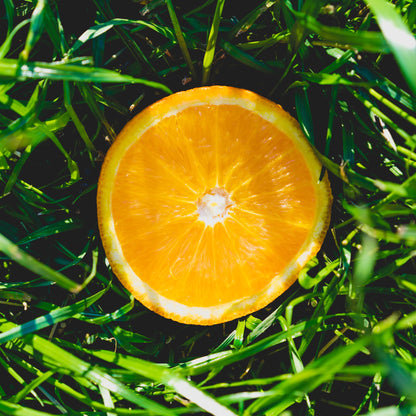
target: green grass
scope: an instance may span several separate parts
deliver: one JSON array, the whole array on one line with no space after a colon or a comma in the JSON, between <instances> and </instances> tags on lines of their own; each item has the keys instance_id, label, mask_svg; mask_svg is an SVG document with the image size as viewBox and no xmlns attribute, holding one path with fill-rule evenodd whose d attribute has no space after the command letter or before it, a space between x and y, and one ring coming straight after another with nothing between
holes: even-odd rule
<instances>
[{"instance_id":1,"label":"green grass","mask_svg":"<svg viewBox=\"0 0 416 416\"><path fill-rule=\"evenodd\" d=\"M314 0L253 1L249 6L236 1L152 0L148 2L89 0L68 1L58 0L19 1L2 0L0 19L0 414L21 416L70 415L177 415L186 414L245 415L339 415L397 416L416 414L416 217L416 2L379 0L326 2ZM334 197L331 226L321 252L301 273L298 283L268 307L243 319L211 327L186 326L163 319L138 304L110 272L102 249L96 223L95 191L102 158L117 133L134 114L166 94L195 86L223 84L250 89L280 103L297 118L330 175Z\"/></svg>"}]
</instances>

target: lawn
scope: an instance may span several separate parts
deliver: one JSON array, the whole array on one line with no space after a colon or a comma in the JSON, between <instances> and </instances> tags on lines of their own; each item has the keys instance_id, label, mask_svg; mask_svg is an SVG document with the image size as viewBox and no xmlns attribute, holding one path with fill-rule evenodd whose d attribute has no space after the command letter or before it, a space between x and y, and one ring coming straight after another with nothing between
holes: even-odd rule
<instances>
[{"instance_id":1,"label":"lawn","mask_svg":"<svg viewBox=\"0 0 416 416\"><path fill-rule=\"evenodd\" d=\"M78 415L153 415L212 414L219 416L330 415L402 416L416 414L416 249L416 2L409 0L322 1L318 0L215 1L165 0L1 0L0 20L0 414L17 416ZM334 198L330 228L320 252L305 268L294 285L266 308L240 319L212 326L183 325L163 318L146 309L127 292L109 268L97 228L96 196L97 182L104 156L122 127L142 109L171 93L204 85L218 84L248 89L282 105L298 121L328 173Z\"/></svg>"}]
</instances>

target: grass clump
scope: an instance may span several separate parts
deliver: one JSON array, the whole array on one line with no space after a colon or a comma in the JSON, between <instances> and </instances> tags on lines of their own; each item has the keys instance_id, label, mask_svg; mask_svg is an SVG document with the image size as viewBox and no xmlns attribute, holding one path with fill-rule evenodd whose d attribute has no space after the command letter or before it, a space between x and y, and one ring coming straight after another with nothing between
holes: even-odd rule
<instances>
[{"instance_id":1,"label":"grass clump","mask_svg":"<svg viewBox=\"0 0 416 416\"><path fill-rule=\"evenodd\" d=\"M416 140L416 2L406 1L257 1L246 5L222 0L197 3L189 1L110 2L99 0L67 2L62 0L2 1L0 33L0 252L0 369L0 414L33 416L55 414L143 415L147 414L284 415L325 414L391 416L416 413L415 336L416 276L415 272ZM180 325L160 318L136 304L108 270L96 227L95 190L102 157L119 130L132 115L165 94L204 84L224 84L251 89L280 103L296 116L330 174L335 198L331 229L320 255L302 272L298 283L269 307L240 321L207 328Z\"/></svg>"}]
</instances>

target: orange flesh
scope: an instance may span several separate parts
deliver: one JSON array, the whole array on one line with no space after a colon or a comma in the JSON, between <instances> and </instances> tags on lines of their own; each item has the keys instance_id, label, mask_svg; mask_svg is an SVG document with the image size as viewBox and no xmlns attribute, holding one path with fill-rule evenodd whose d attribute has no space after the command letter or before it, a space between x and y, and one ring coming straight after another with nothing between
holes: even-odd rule
<instances>
[{"instance_id":1,"label":"orange flesh","mask_svg":"<svg viewBox=\"0 0 416 416\"><path fill-rule=\"evenodd\" d=\"M294 148L292 141L274 125L258 115L239 106L222 104L188 107L176 114L162 119L146 131L124 154L120 161L114 184L111 201L116 233L119 237L123 254L127 262L139 277L159 294L185 305L207 307L255 295L295 260L316 221L317 209L316 193L310 187L313 180L301 152ZM198 202L213 189L218 189L231 200L226 215L213 225L206 225L198 211Z\"/></svg>"}]
</instances>

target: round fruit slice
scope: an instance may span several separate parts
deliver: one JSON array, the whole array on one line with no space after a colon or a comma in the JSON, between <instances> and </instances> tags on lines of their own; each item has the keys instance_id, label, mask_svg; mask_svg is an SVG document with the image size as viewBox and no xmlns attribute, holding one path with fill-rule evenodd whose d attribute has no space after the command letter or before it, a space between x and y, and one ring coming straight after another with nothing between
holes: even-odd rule
<instances>
[{"instance_id":1,"label":"round fruit slice","mask_svg":"<svg viewBox=\"0 0 416 416\"><path fill-rule=\"evenodd\" d=\"M297 278L299 271L320 248L328 227L332 197L327 176L320 180L322 167L296 121L278 105L250 91L223 86L211 86L180 92L162 99L144 110L130 121L120 133L105 158L98 185L98 222L104 248L113 271L128 290L146 307L166 317L183 323L207 325L228 321L251 313L267 305L288 288Z\"/></svg>"}]
</instances>

